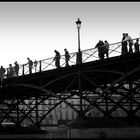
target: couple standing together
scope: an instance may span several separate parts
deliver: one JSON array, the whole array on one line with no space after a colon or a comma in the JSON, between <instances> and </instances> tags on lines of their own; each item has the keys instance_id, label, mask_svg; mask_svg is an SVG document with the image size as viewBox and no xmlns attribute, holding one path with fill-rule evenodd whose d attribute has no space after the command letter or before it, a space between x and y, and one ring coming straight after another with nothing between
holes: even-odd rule
<instances>
[{"instance_id":1,"label":"couple standing together","mask_svg":"<svg viewBox=\"0 0 140 140\"><path fill-rule=\"evenodd\" d=\"M123 33L122 36L123 34L122 41L122 48L121 55L126 55L128 53L133 53L132 46L133 46L133 42L132 38L127 34L129 33ZM127 46L129 43L129 51L127 47Z\"/></svg>"}]
</instances>

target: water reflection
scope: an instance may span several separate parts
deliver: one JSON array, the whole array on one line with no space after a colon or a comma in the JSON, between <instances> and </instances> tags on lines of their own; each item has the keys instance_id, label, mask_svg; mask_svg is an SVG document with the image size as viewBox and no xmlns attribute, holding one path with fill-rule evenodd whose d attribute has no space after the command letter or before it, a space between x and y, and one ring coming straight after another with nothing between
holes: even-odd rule
<instances>
[{"instance_id":1,"label":"water reflection","mask_svg":"<svg viewBox=\"0 0 140 140\"><path fill-rule=\"evenodd\" d=\"M46 137L51 138L68 138L68 133L69 129L67 127L63 126L44 126L40 128L43 130L47 130L48 133L47 133Z\"/></svg>"}]
</instances>

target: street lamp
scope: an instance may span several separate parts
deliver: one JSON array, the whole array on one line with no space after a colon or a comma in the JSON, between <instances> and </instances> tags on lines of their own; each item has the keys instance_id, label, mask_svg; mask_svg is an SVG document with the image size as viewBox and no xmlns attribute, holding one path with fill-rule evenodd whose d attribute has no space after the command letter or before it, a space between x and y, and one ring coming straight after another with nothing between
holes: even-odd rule
<instances>
[{"instance_id":1,"label":"street lamp","mask_svg":"<svg viewBox=\"0 0 140 140\"><path fill-rule=\"evenodd\" d=\"M77 27L78 31L78 47L77 60L77 64L83 63L82 62L82 56L80 46L80 34L81 22L79 18L78 19L76 22Z\"/></svg>"},{"instance_id":2,"label":"street lamp","mask_svg":"<svg viewBox=\"0 0 140 140\"><path fill-rule=\"evenodd\" d=\"M79 18L78 19L76 22L77 27L78 31L78 47L77 58L76 62L77 64L81 64L82 62L82 53L80 49L80 34L81 22ZM79 69L78 74L79 79L78 77L79 81L78 80L79 85L79 90L80 104L80 108L78 116L81 117L83 117L82 100L82 85L81 78L82 74L81 73L81 69Z\"/></svg>"}]
</instances>

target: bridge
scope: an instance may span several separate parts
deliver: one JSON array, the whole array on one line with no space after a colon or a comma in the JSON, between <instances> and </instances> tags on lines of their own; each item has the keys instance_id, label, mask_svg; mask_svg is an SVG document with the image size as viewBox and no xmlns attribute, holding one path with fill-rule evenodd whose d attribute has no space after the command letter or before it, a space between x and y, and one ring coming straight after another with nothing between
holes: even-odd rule
<instances>
[{"instance_id":1,"label":"bridge","mask_svg":"<svg viewBox=\"0 0 140 140\"><path fill-rule=\"evenodd\" d=\"M76 113L78 117L82 118L86 116L101 118L133 118L140 117L140 53L134 53L121 56L121 42L116 43L110 44L109 49L109 57L99 61L98 54L98 50L94 48L88 49L82 51L82 63L77 65L76 60L77 52L71 53L70 56L69 67L65 67L65 57L66 56L62 55L60 60L61 68L57 69L54 64L53 58L46 59L37 61L37 67L33 66L33 70L32 74L29 74L28 64L24 64L20 65L19 76L17 77L8 78L6 74L3 83L3 87L0 88L0 115L1 113L0 122L1 125L5 119L9 120L14 123L18 126L23 127L25 120L29 121L35 126L39 128L43 120L56 108L63 102ZM94 112L98 112L98 116L95 116ZM78 101L78 104L70 101ZM43 112L42 116L39 112ZM115 112L122 112L118 114ZM137 39L133 39L134 41Z\"/></svg>"}]
</instances>

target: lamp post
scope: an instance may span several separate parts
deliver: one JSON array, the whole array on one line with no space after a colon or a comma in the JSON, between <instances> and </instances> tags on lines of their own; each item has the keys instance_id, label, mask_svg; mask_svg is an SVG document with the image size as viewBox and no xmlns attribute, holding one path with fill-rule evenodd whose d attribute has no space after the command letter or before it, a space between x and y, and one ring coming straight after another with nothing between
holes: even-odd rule
<instances>
[{"instance_id":1,"label":"lamp post","mask_svg":"<svg viewBox=\"0 0 140 140\"><path fill-rule=\"evenodd\" d=\"M80 34L81 22L79 18L78 19L76 22L77 27L78 31L78 47L77 60L77 64L83 63L82 62L82 56L80 46Z\"/></svg>"},{"instance_id":2,"label":"lamp post","mask_svg":"<svg viewBox=\"0 0 140 140\"><path fill-rule=\"evenodd\" d=\"M79 18L78 19L76 22L77 27L78 31L78 47L77 58L77 62L75 63L80 64L82 63L82 55L80 47L80 34L81 22ZM81 69L79 66L78 75L79 79L78 77L79 81L78 79L79 85L79 90L80 104L80 108L78 116L81 118L82 117L83 117L82 101L82 84L81 80L82 72L81 74Z\"/></svg>"}]
</instances>

